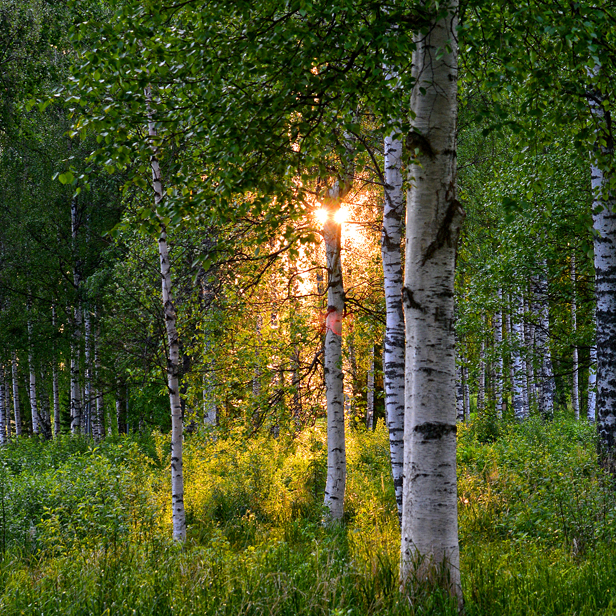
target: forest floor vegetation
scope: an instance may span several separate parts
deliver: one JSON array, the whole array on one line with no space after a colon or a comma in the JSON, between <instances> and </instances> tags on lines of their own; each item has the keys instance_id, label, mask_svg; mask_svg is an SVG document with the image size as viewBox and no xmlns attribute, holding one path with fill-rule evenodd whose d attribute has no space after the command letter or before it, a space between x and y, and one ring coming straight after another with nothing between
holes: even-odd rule
<instances>
[{"instance_id":1,"label":"forest floor vegetation","mask_svg":"<svg viewBox=\"0 0 616 616\"><path fill-rule=\"evenodd\" d=\"M110 438L101 443L65 436L53 442L24 439L0 450L0 612L3 616L24 615L301 615L456 615L456 604L436 589L422 589L411 603L398 592L399 529L393 488L389 470L387 432L381 422L374 431L348 430L348 476L345 523L331 526L322 525L326 456L324 429L318 425L293 437L253 436L247 440L241 428L186 436L185 471L188 538L184 547L171 542L169 436L158 433ZM613 481L596 463L594 427L562 417L548 423L534 418L522 424L476 420L459 428L458 464L461 565L467 615L616 615L616 494Z\"/></svg>"}]
</instances>

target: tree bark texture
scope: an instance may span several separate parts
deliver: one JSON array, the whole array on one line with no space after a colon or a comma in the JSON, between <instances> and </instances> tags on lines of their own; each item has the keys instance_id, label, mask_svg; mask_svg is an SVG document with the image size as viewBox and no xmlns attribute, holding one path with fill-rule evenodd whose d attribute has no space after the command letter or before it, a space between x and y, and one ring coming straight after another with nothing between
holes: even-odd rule
<instances>
[{"instance_id":1,"label":"tree bark texture","mask_svg":"<svg viewBox=\"0 0 616 616\"><path fill-rule=\"evenodd\" d=\"M580 415L579 386L579 369L578 350L576 341L577 333L577 308L576 285L576 274L575 255L571 256L571 279L572 289L571 312L571 318L572 334L574 342L572 352L572 387L571 394L572 406L574 413L575 419L579 421Z\"/></svg>"},{"instance_id":2,"label":"tree bark texture","mask_svg":"<svg viewBox=\"0 0 616 616\"><path fill-rule=\"evenodd\" d=\"M538 405L540 414L545 418L553 418L555 384L552 363L552 359L549 338L550 325L549 318L547 265L544 260L542 267L542 271L536 280L534 297L537 303L537 319L538 323L535 333L535 341L541 360L539 371L539 382Z\"/></svg>"},{"instance_id":3,"label":"tree bark texture","mask_svg":"<svg viewBox=\"0 0 616 616\"><path fill-rule=\"evenodd\" d=\"M523 309L523 299L521 295L519 296L513 296L513 316L511 329L513 346L512 355L512 400L514 416L519 422L528 416L528 408L527 403L528 399L525 363L523 358L524 340Z\"/></svg>"},{"instance_id":4,"label":"tree bark texture","mask_svg":"<svg viewBox=\"0 0 616 616\"><path fill-rule=\"evenodd\" d=\"M12 377L13 397L13 401L15 424L15 436L19 438L22 434L22 428L21 411L19 393L18 363L16 352L13 350L11 359L12 367Z\"/></svg>"},{"instance_id":5,"label":"tree bark texture","mask_svg":"<svg viewBox=\"0 0 616 616\"><path fill-rule=\"evenodd\" d=\"M456 246L464 213L456 197L457 50L457 1L449 3L450 15L434 23L427 34L416 35L416 50L413 55L413 71L418 83L412 94L412 109L415 115L409 140L421 163L412 167L411 187L407 195L407 227L405 273L403 296L406 326L406 359L403 504L401 538L401 583L411 593L414 580L435 583L445 587L462 602L460 579L457 513L455 360L453 295Z\"/></svg>"},{"instance_id":6,"label":"tree bark texture","mask_svg":"<svg viewBox=\"0 0 616 616\"><path fill-rule=\"evenodd\" d=\"M176 323L177 319L175 306L173 301L171 271L165 225L161 223L158 243L163 305L168 345L167 368L167 379L171 411L172 434L171 439L171 477L173 538L177 541L184 541L186 537L186 526L184 502L183 459L183 421L181 404L179 379L180 371L180 349L178 332ZM161 172L156 150L157 130L150 107L151 103L151 92L149 87L145 91L148 110L148 134L152 143L152 152L150 160L156 211L161 207L164 197Z\"/></svg>"},{"instance_id":7,"label":"tree bark texture","mask_svg":"<svg viewBox=\"0 0 616 616\"><path fill-rule=\"evenodd\" d=\"M402 300L403 275L401 250L402 230L402 223L405 211L402 169L402 142L390 135L385 138L384 151L384 165L385 177L383 223L381 243L386 309L386 323L384 341L384 375L385 409L389 435L391 465L399 519L402 514L403 471L404 459L405 369L405 327Z\"/></svg>"},{"instance_id":8,"label":"tree bark texture","mask_svg":"<svg viewBox=\"0 0 616 616\"><path fill-rule=\"evenodd\" d=\"M594 242L595 287L597 305L596 310L596 354L597 358L596 387L596 420L601 454L608 463L614 464L614 456L616 449L616 210L616 199L612 194L606 195L608 179L598 167L592 166L592 185L595 196L593 222L595 233Z\"/></svg>"},{"instance_id":9,"label":"tree bark texture","mask_svg":"<svg viewBox=\"0 0 616 616\"><path fill-rule=\"evenodd\" d=\"M325 204L328 215L323 228L326 253L326 263L328 276L326 328L324 351L324 370L327 406L327 439L328 443L327 474L324 503L332 519L341 520L344 512L344 499L346 480L346 458L342 356L342 320L344 309L344 293L341 258L341 226L334 218L340 207L340 198L336 193L327 199Z\"/></svg>"}]
</instances>

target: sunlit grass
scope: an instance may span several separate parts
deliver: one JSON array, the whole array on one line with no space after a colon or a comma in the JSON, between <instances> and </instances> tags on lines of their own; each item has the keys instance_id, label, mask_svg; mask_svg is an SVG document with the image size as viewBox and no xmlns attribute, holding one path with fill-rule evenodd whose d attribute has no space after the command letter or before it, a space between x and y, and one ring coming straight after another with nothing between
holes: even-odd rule
<instances>
[{"instance_id":1,"label":"sunlit grass","mask_svg":"<svg viewBox=\"0 0 616 616\"><path fill-rule=\"evenodd\" d=\"M320 425L293 436L261 435L247 439L240 428L223 435L210 432L187 437L185 445L186 505L189 527L187 544L181 547L170 542L168 437L157 433L146 439L116 438L96 447L84 440L65 438L56 443L23 442L0 451L3 556L0 566L0 611L1 615L153 614L455 614L455 608L447 597L427 590L411 604L398 593L399 530L392 483L389 473L387 431L381 423L375 431L348 430L348 476L345 524L324 527L321 503L325 480L325 433ZM534 419L521 426L498 425L498 434L487 437L480 423L460 427L458 458L462 576L468 614L616 614L613 596L616 580L614 533L616 499L612 484L595 462L593 428L563 419L548 425Z\"/></svg>"}]
</instances>

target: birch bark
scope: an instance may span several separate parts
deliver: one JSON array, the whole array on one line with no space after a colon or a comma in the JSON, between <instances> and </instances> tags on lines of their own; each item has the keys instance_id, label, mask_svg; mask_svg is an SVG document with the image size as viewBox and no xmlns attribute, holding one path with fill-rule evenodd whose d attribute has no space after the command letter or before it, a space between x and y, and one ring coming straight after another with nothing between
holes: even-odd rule
<instances>
[{"instance_id":1,"label":"birch bark","mask_svg":"<svg viewBox=\"0 0 616 616\"><path fill-rule=\"evenodd\" d=\"M374 430L374 396L375 392L374 388L375 384L374 382L375 370L375 348L372 344L370 358L370 366L367 375L367 391L366 414L366 426L368 430Z\"/></svg>"},{"instance_id":2,"label":"birch bark","mask_svg":"<svg viewBox=\"0 0 616 616\"><path fill-rule=\"evenodd\" d=\"M574 413L575 419L579 421L580 415L579 392L579 371L578 350L576 342L577 334L577 309L576 286L576 273L575 256L571 255L571 279L572 289L571 312L572 335L574 342L572 352L572 388L571 392L572 406Z\"/></svg>"},{"instance_id":3,"label":"birch bark","mask_svg":"<svg viewBox=\"0 0 616 616\"><path fill-rule=\"evenodd\" d=\"M523 300L521 296L514 296L512 300L516 303L513 307L514 312L511 327L513 347L512 354L512 400L514 416L518 421L525 419L528 415L527 399L528 401L526 374L525 364L523 356L524 340L523 311Z\"/></svg>"},{"instance_id":4,"label":"birch bark","mask_svg":"<svg viewBox=\"0 0 616 616\"><path fill-rule=\"evenodd\" d=\"M9 430L9 419L8 404L5 375L5 369L3 364L0 364L0 445L4 445L8 442Z\"/></svg>"},{"instance_id":5,"label":"birch bark","mask_svg":"<svg viewBox=\"0 0 616 616\"><path fill-rule=\"evenodd\" d=\"M616 258L616 198L612 193L608 193L609 179L599 167L592 165L592 187L595 195L593 221L593 225L596 232L594 236L595 290L597 304L596 313L596 354L597 358L596 389L596 418L600 449L609 464L613 464L614 451L616 450Z\"/></svg>"},{"instance_id":6,"label":"birch bark","mask_svg":"<svg viewBox=\"0 0 616 616\"><path fill-rule=\"evenodd\" d=\"M550 326L549 321L548 286L547 271L547 265L544 260L542 264L542 271L536 280L535 297L538 302L538 325L536 329L536 345L541 357L539 381L539 393L538 397L539 411L544 418L553 418L554 396L555 386L549 339Z\"/></svg>"},{"instance_id":7,"label":"birch bark","mask_svg":"<svg viewBox=\"0 0 616 616\"><path fill-rule=\"evenodd\" d=\"M80 354L81 332L81 314L80 297L81 281L80 262L77 255L78 215L77 202L74 197L71 203L71 227L74 258L73 283L76 294L76 305L73 311L73 330L71 338L70 361L70 382L71 434L77 434L81 432L82 414L82 399L80 381Z\"/></svg>"},{"instance_id":8,"label":"birch bark","mask_svg":"<svg viewBox=\"0 0 616 616\"><path fill-rule=\"evenodd\" d=\"M381 243L386 309L386 323L384 341L384 375L385 407L389 436L391 465L399 519L402 514L403 474L404 456L405 372L405 327L401 293L403 284L402 257L401 253L402 225L405 209L402 169L402 142L390 135L385 138L384 161L385 177L383 223Z\"/></svg>"},{"instance_id":9,"label":"birch bark","mask_svg":"<svg viewBox=\"0 0 616 616\"><path fill-rule=\"evenodd\" d=\"M60 412L59 389L58 377L57 352L57 346L54 338L52 365L52 387L53 409L53 432L54 438L57 438L60 433ZM52 305L52 325L54 332L54 337L56 333L56 314L55 305Z\"/></svg>"},{"instance_id":10,"label":"birch bark","mask_svg":"<svg viewBox=\"0 0 616 616\"><path fill-rule=\"evenodd\" d=\"M413 54L413 73L417 80L411 102L414 115L409 142L416 150L420 165L415 165L407 198L407 226L405 280L403 295L406 326L406 359L403 504L401 536L401 582L411 592L413 580L429 580L445 587L463 603L460 582L457 513L455 363L453 290L456 246L464 213L456 197L457 47L457 0L449 3L450 14L432 24L428 34L416 35L416 50Z\"/></svg>"},{"instance_id":11,"label":"birch bark","mask_svg":"<svg viewBox=\"0 0 616 616\"><path fill-rule=\"evenodd\" d=\"M11 359L12 367L12 376L13 398L15 425L15 435L18 439L22 434L22 429L21 412L19 394L18 364L16 352L13 350Z\"/></svg>"},{"instance_id":12,"label":"birch bark","mask_svg":"<svg viewBox=\"0 0 616 616\"><path fill-rule=\"evenodd\" d=\"M161 223L158 243L163 303L168 346L167 369L167 378L171 411L172 434L171 439L171 475L173 538L177 541L184 541L186 537L186 526L184 502L183 459L183 420L181 407L179 377L180 371L180 354L179 339L176 322L177 318L172 292L171 269L168 250L166 227ZM164 197L161 173L156 142L158 135L151 107L151 90L149 86L145 91L148 119L148 133L151 143L150 165L152 173L155 212L161 207Z\"/></svg>"},{"instance_id":13,"label":"birch bark","mask_svg":"<svg viewBox=\"0 0 616 616\"><path fill-rule=\"evenodd\" d=\"M326 262L328 277L326 327L324 351L324 370L327 406L327 430L328 438L327 477L325 491L324 504L333 520L341 520L344 512L344 499L346 480L346 460L343 375L342 366L342 318L345 304L341 257L341 226L334 218L340 207L340 189L338 184L331 191L324 204L328 215L323 227L326 255Z\"/></svg>"},{"instance_id":14,"label":"birch bark","mask_svg":"<svg viewBox=\"0 0 616 616\"><path fill-rule=\"evenodd\" d=\"M506 410L504 402L503 391L503 372L504 374L502 343L503 343L502 328L502 313L501 309L502 297L502 291L499 287L498 292L499 305L494 314L494 320L493 324L494 332L494 347L496 358L494 369L494 386L496 409L496 413L497 417L502 418L503 414Z\"/></svg>"}]
</instances>

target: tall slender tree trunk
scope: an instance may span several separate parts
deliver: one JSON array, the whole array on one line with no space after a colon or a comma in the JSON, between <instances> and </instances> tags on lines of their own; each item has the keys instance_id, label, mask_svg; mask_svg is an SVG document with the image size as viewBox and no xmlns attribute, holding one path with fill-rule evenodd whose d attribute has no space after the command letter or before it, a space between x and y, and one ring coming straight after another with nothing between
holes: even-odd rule
<instances>
[{"instance_id":1,"label":"tall slender tree trunk","mask_svg":"<svg viewBox=\"0 0 616 616\"><path fill-rule=\"evenodd\" d=\"M513 347L512 356L512 399L514 416L519 422L528 416L528 402L527 386L525 364L523 356L524 342L523 309L523 301L522 296L514 296L513 297L514 304L513 309L514 312L511 326Z\"/></svg>"},{"instance_id":2,"label":"tall slender tree trunk","mask_svg":"<svg viewBox=\"0 0 616 616\"><path fill-rule=\"evenodd\" d=\"M15 435L18 439L22 434L22 425L19 392L19 387L18 364L16 352L13 350L11 359L12 367L12 377L13 399L15 426Z\"/></svg>"},{"instance_id":3,"label":"tall slender tree trunk","mask_svg":"<svg viewBox=\"0 0 616 616\"><path fill-rule=\"evenodd\" d=\"M6 382L5 378L6 374L4 365L0 363L0 445L5 445L8 441L10 431L9 428L9 419L8 400Z\"/></svg>"},{"instance_id":4,"label":"tall slender tree trunk","mask_svg":"<svg viewBox=\"0 0 616 616\"><path fill-rule=\"evenodd\" d=\"M470 421L470 390L469 381L468 368L464 362L461 371L463 391L464 417L465 421Z\"/></svg>"},{"instance_id":5,"label":"tall slender tree trunk","mask_svg":"<svg viewBox=\"0 0 616 616\"><path fill-rule=\"evenodd\" d=\"M477 410L478 414L482 414L485 410L485 391L486 375L485 352L485 341L482 340L480 344L479 361L479 370L477 390Z\"/></svg>"},{"instance_id":6,"label":"tall slender tree trunk","mask_svg":"<svg viewBox=\"0 0 616 616\"><path fill-rule=\"evenodd\" d=\"M506 408L505 408L503 392L503 379L504 369L502 344L503 346L502 326L503 322L502 317L502 291L499 287L498 291L499 305L494 314L493 329L494 327L494 348L496 359L494 366L494 387L496 410L496 414L498 418L502 418Z\"/></svg>"},{"instance_id":7,"label":"tall slender tree trunk","mask_svg":"<svg viewBox=\"0 0 616 616\"><path fill-rule=\"evenodd\" d=\"M29 319L27 324L28 334L28 354L29 376L29 398L31 411L32 433L35 434L39 434L40 430L40 426L39 411L37 403L36 378L36 374L32 349L32 325Z\"/></svg>"},{"instance_id":8,"label":"tall slender tree trunk","mask_svg":"<svg viewBox=\"0 0 616 616\"><path fill-rule=\"evenodd\" d=\"M606 196L605 192L609 190L609 179L598 166L592 166L592 182L595 199L593 206L594 237L595 289L597 303L596 314L596 346L597 366L596 381L597 385L596 404L596 418L600 449L604 459L610 466L614 464L616 445L616 199L611 192Z\"/></svg>"},{"instance_id":9,"label":"tall slender tree trunk","mask_svg":"<svg viewBox=\"0 0 616 616\"><path fill-rule=\"evenodd\" d=\"M168 345L167 364L167 379L171 411L172 434L171 439L171 474L173 538L177 541L184 541L186 537L186 526L184 502L183 459L183 421L181 404L179 379L180 371L180 351L179 338L176 323L177 317L172 292L171 268L168 249L166 227L161 222L158 242L163 304ZM150 158L154 195L154 206L157 211L164 201L164 194L157 147L158 134L151 107L151 91L149 86L145 92L148 115L148 134L150 138L152 154Z\"/></svg>"},{"instance_id":10,"label":"tall slender tree trunk","mask_svg":"<svg viewBox=\"0 0 616 616\"><path fill-rule=\"evenodd\" d=\"M534 295L537 302L537 308L538 324L536 330L536 345L541 358L539 378L539 388L538 401L539 411L544 418L549 418L553 417L555 384L552 363L549 335L550 328L549 317L547 263L543 260L542 271L536 280L535 291Z\"/></svg>"},{"instance_id":11,"label":"tall slender tree trunk","mask_svg":"<svg viewBox=\"0 0 616 616\"><path fill-rule=\"evenodd\" d=\"M53 432L54 438L57 438L60 433L60 405L59 394L58 371L58 360L57 345L55 340L55 336L57 332L56 313L55 305L52 305L52 326L54 334L52 365L52 388L53 410Z\"/></svg>"},{"instance_id":12,"label":"tall slender tree trunk","mask_svg":"<svg viewBox=\"0 0 616 616\"><path fill-rule=\"evenodd\" d=\"M374 430L374 413L375 409L374 406L375 384L375 348L372 344L370 354L370 366L367 374L366 405L366 426L368 430Z\"/></svg>"},{"instance_id":13,"label":"tall slender tree trunk","mask_svg":"<svg viewBox=\"0 0 616 616\"><path fill-rule=\"evenodd\" d=\"M83 317L85 340L85 353L84 359L85 363L84 386L83 423L82 429L84 434L91 434L92 432L92 347L91 317L87 300L84 303Z\"/></svg>"},{"instance_id":14,"label":"tall slender tree trunk","mask_svg":"<svg viewBox=\"0 0 616 616\"><path fill-rule=\"evenodd\" d=\"M456 364L456 397L457 419L460 422L465 421L464 389L463 368L459 360Z\"/></svg>"},{"instance_id":15,"label":"tall slender tree trunk","mask_svg":"<svg viewBox=\"0 0 616 616\"><path fill-rule=\"evenodd\" d=\"M40 378L38 391L39 403L39 428L45 439L51 439L51 423L49 397L48 383L47 378L47 371L41 366L40 373Z\"/></svg>"},{"instance_id":16,"label":"tall slender tree trunk","mask_svg":"<svg viewBox=\"0 0 616 616\"><path fill-rule=\"evenodd\" d=\"M575 419L579 421L580 415L579 390L579 370L578 351L576 339L577 339L577 308L576 285L576 273L575 254L571 255L571 279L572 289L571 312L572 336L574 342L572 352L572 387L571 394L572 406L574 413Z\"/></svg>"},{"instance_id":17,"label":"tall slender tree trunk","mask_svg":"<svg viewBox=\"0 0 616 616\"><path fill-rule=\"evenodd\" d=\"M401 530L401 580L404 587L412 592L413 579L432 581L445 587L462 602L460 579L457 514L454 310L454 271L457 240L464 214L456 195L457 51L457 0L449 3L450 15L432 24L427 34L416 35L416 50L413 54L413 72L418 82L412 93L412 109L415 115L409 141L418 153L419 164L412 168L412 182L407 198L407 228L405 274L403 293L406 328L406 359L403 508Z\"/></svg>"},{"instance_id":18,"label":"tall slender tree trunk","mask_svg":"<svg viewBox=\"0 0 616 616\"><path fill-rule=\"evenodd\" d=\"M95 330L94 347L94 365L95 371L94 380L95 384L94 388L95 410L93 415L92 430L93 438L97 441L103 440L104 435L104 405L103 394L101 384L101 379L100 344L100 331L98 325ZM95 317L97 316L95 312Z\"/></svg>"},{"instance_id":19,"label":"tall slender tree trunk","mask_svg":"<svg viewBox=\"0 0 616 616\"><path fill-rule=\"evenodd\" d=\"M77 239L79 224L76 198L73 198L71 204L71 222L72 240L74 257L73 280L76 296L76 304L73 309L73 329L71 338L70 359L70 388L71 434L77 434L82 431L82 399L80 381L80 352L82 319L81 304L81 267L78 252Z\"/></svg>"},{"instance_id":20,"label":"tall slender tree trunk","mask_svg":"<svg viewBox=\"0 0 616 616\"><path fill-rule=\"evenodd\" d=\"M590 352L588 374L588 388L587 411L587 420L592 423L595 421L596 403L596 368L597 362L596 345L592 344L590 348ZM593 321L596 321L595 311L593 308Z\"/></svg>"},{"instance_id":21,"label":"tall slender tree trunk","mask_svg":"<svg viewBox=\"0 0 616 616\"><path fill-rule=\"evenodd\" d=\"M402 257L401 253L402 225L405 209L402 168L402 142L390 135L385 138L384 150L385 156L384 163L385 177L383 222L381 246L384 280L386 311L386 323L384 341L384 374L385 408L389 437L391 464L398 515L401 520L402 509L404 450L405 381L405 327L401 293L403 284Z\"/></svg>"},{"instance_id":22,"label":"tall slender tree trunk","mask_svg":"<svg viewBox=\"0 0 616 616\"><path fill-rule=\"evenodd\" d=\"M326 253L326 261L328 277L326 327L324 354L324 370L327 405L327 426L328 442L327 475L324 503L332 519L341 520L344 512L344 499L346 480L346 455L344 409L344 388L342 364L342 320L344 309L344 291L341 258L341 226L334 218L340 207L339 185L337 185L326 200L324 205L328 215L323 228Z\"/></svg>"}]
</instances>

